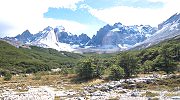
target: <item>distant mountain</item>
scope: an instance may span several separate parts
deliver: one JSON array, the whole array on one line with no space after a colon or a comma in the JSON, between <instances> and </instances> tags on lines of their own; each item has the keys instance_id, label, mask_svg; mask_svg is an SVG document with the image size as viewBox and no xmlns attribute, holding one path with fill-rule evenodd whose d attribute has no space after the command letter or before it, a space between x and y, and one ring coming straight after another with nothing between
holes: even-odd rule
<instances>
[{"instance_id":1,"label":"distant mountain","mask_svg":"<svg viewBox=\"0 0 180 100\"><path fill-rule=\"evenodd\" d=\"M91 40L88 45L93 46L94 46L106 49L115 47L116 49L118 46L119 50L125 50L134 45L145 40L157 31L157 28L153 27L152 27L149 25L143 25L137 26L139 25L127 26L123 25L120 23L115 23L112 27L111 25L107 25L102 28L98 31L96 35L95 34Z\"/></svg>"},{"instance_id":2,"label":"distant mountain","mask_svg":"<svg viewBox=\"0 0 180 100\"><path fill-rule=\"evenodd\" d=\"M149 25L136 25L128 26L124 25L120 22L113 25L108 24L101 28L97 31L96 35L93 36L92 39L85 34L78 35L74 35L71 33L65 30L66 29L62 26L58 26L54 28L53 28L49 26L43 29L43 30L36 34L32 34L27 30L22 33L22 34L18 35L15 37L6 37L3 39L9 40L14 43L15 43L16 47L19 44L25 44L38 46L46 48L53 48L60 51L66 51L84 53L88 52L109 53L122 51L131 49L135 47L137 49L145 48L158 43L167 39L172 38L178 35L180 35L180 14L177 13L175 14L165 21L158 25L158 28L154 27L152 27Z\"/></svg>"},{"instance_id":3,"label":"distant mountain","mask_svg":"<svg viewBox=\"0 0 180 100\"><path fill-rule=\"evenodd\" d=\"M179 35L180 35L180 14L177 13L175 14L165 21L158 25L158 31L151 36L151 37L140 43L134 46L136 47L133 48L139 49L146 48L150 46L154 45L162 41L175 37Z\"/></svg>"},{"instance_id":4,"label":"distant mountain","mask_svg":"<svg viewBox=\"0 0 180 100\"><path fill-rule=\"evenodd\" d=\"M29 30L24 31L20 36L20 34L15 37L18 41L20 41L24 43L29 42L31 42L33 36L34 35L30 33Z\"/></svg>"},{"instance_id":5,"label":"distant mountain","mask_svg":"<svg viewBox=\"0 0 180 100\"><path fill-rule=\"evenodd\" d=\"M44 31L39 32L39 34L42 34L38 37L37 37L32 41L31 42L32 45L34 45L47 48L53 48L60 51L73 51L69 44L61 43L58 41L58 37L56 33L54 33L54 31L52 27L48 26L48 27L43 30Z\"/></svg>"},{"instance_id":6,"label":"distant mountain","mask_svg":"<svg viewBox=\"0 0 180 100\"><path fill-rule=\"evenodd\" d=\"M85 46L90 39L90 37L89 37L85 34L82 33L82 34L78 36L76 35L74 35L69 32L65 32L65 28L62 26L58 27L57 26L54 30L54 31L56 34L59 42L64 43L70 44L73 45L78 45L82 47Z\"/></svg>"},{"instance_id":7,"label":"distant mountain","mask_svg":"<svg viewBox=\"0 0 180 100\"><path fill-rule=\"evenodd\" d=\"M74 35L68 32L65 32L65 28L63 26L59 26L55 28L53 28L49 26L42 31L34 35L36 38L33 40L31 42L32 45L41 46L39 47L53 48L60 51L73 51L74 49L82 47L86 45L86 44L90 39L86 34L82 34L78 36L76 35Z\"/></svg>"},{"instance_id":8,"label":"distant mountain","mask_svg":"<svg viewBox=\"0 0 180 100\"><path fill-rule=\"evenodd\" d=\"M24 31L23 33L18 35L15 37L6 37L3 39L10 40L11 42L15 41L16 42L20 42L20 44L24 44L33 45L46 48L53 48L60 51L70 51L70 52L77 48L83 48L87 43L90 39L86 34L82 34L78 36L65 31L65 28L63 26L59 26L55 28L49 26L45 28L44 27L43 31L38 32L40 33L34 34L34 35L29 32L29 30Z\"/></svg>"}]
</instances>

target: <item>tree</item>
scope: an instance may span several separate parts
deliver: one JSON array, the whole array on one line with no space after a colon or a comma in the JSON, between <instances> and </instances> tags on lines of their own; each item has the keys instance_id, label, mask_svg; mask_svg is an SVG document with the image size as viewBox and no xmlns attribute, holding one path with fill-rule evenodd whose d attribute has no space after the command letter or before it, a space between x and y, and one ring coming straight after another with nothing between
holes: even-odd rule
<instances>
[{"instance_id":1,"label":"tree","mask_svg":"<svg viewBox=\"0 0 180 100\"><path fill-rule=\"evenodd\" d=\"M172 47L172 51L173 55L172 53L172 58L177 61L180 61L180 44L175 44L177 45L173 45Z\"/></svg>"},{"instance_id":2,"label":"tree","mask_svg":"<svg viewBox=\"0 0 180 100\"><path fill-rule=\"evenodd\" d=\"M90 60L83 60L85 61L81 61L78 65L79 66L77 70L78 76L82 79L91 79L93 76L93 70L94 70Z\"/></svg>"},{"instance_id":3,"label":"tree","mask_svg":"<svg viewBox=\"0 0 180 100\"><path fill-rule=\"evenodd\" d=\"M134 74L136 74L137 70L137 65L138 67L137 61L137 57L136 59L135 55L127 53L126 51L124 54L123 52L121 56L120 57L119 62L118 60L118 65L122 67L124 69L125 77L128 78L132 76Z\"/></svg>"},{"instance_id":4,"label":"tree","mask_svg":"<svg viewBox=\"0 0 180 100\"><path fill-rule=\"evenodd\" d=\"M144 73L148 73L152 70L153 62L154 61L147 60L145 63L144 61L143 68Z\"/></svg>"},{"instance_id":5,"label":"tree","mask_svg":"<svg viewBox=\"0 0 180 100\"><path fill-rule=\"evenodd\" d=\"M101 77L101 76L103 73L104 68L103 63L101 60L96 57L92 57L94 58L91 58L91 62L94 67L93 76L94 77Z\"/></svg>"},{"instance_id":6,"label":"tree","mask_svg":"<svg viewBox=\"0 0 180 100\"><path fill-rule=\"evenodd\" d=\"M124 72L123 68L119 67L121 66L116 65L112 65L111 70L111 72L109 78L113 80L118 80L124 77Z\"/></svg>"},{"instance_id":7,"label":"tree","mask_svg":"<svg viewBox=\"0 0 180 100\"><path fill-rule=\"evenodd\" d=\"M173 60L171 56L171 52L170 47L172 45L168 44L167 44L163 45L163 46L160 51L160 55L155 59L155 66L160 67L158 68L166 72L166 74L169 74L173 72L174 71L175 71L177 65Z\"/></svg>"},{"instance_id":8,"label":"tree","mask_svg":"<svg viewBox=\"0 0 180 100\"><path fill-rule=\"evenodd\" d=\"M87 59L83 60L78 63L77 72L79 78L81 79L88 80L96 77L100 77L102 75L102 71L103 69L102 68L98 63L99 60L98 59L94 59L90 58L92 59Z\"/></svg>"}]
</instances>

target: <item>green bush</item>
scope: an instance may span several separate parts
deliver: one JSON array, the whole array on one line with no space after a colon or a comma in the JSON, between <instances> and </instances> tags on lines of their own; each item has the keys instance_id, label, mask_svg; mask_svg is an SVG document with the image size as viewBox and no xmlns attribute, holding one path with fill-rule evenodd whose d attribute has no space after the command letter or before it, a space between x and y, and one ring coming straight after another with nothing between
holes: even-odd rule
<instances>
[{"instance_id":1,"label":"green bush","mask_svg":"<svg viewBox=\"0 0 180 100\"><path fill-rule=\"evenodd\" d=\"M124 77L124 70L120 67L116 65L113 65L111 68L111 72L109 78L112 80L118 80Z\"/></svg>"},{"instance_id":2,"label":"green bush","mask_svg":"<svg viewBox=\"0 0 180 100\"><path fill-rule=\"evenodd\" d=\"M125 77L127 78L132 77L132 76L137 74L138 70L138 60L134 53L132 52L123 52L123 54L122 52L120 56L117 60L118 66L120 66L124 69Z\"/></svg>"},{"instance_id":3,"label":"green bush","mask_svg":"<svg viewBox=\"0 0 180 100\"><path fill-rule=\"evenodd\" d=\"M79 78L88 80L93 78L93 73L94 69L92 64L90 60L83 60L85 61L81 61L79 64L79 66L77 70L77 71Z\"/></svg>"},{"instance_id":4,"label":"green bush","mask_svg":"<svg viewBox=\"0 0 180 100\"><path fill-rule=\"evenodd\" d=\"M62 68L61 72L64 76L65 75L69 74L68 69L66 68Z\"/></svg>"},{"instance_id":5,"label":"green bush","mask_svg":"<svg viewBox=\"0 0 180 100\"><path fill-rule=\"evenodd\" d=\"M101 65L99 65L99 60L97 59L92 58L90 59L81 60L78 64L78 66L76 72L78 74L78 78L84 80L88 80L94 78L100 78L103 72L103 69Z\"/></svg>"},{"instance_id":6,"label":"green bush","mask_svg":"<svg viewBox=\"0 0 180 100\"><path fill-rule=\"evenodd\" d=\"M5 72L4 79L6 81L7 81L11 80L12 76L11 73L7 72Z\"/></svg>"}]
</instances>

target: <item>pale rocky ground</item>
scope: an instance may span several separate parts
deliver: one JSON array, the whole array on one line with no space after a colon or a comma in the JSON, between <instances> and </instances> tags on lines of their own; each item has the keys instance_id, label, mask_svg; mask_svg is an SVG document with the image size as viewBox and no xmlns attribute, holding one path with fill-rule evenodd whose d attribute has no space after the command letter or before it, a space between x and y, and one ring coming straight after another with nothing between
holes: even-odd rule
<instances>
[{"instance_id":1,"label":"pale rocky ground","mask_svg":"<svg viewBox=\"0 0 180 100\"><path fill-rule=\"evenodd\" d=\"M0 99L3 100L105 100L109 99L126 100L151 100L154 98L158 98L158 100L180 100L180 89L176 90L178 91L170 92L166 91L144 90L139 90L135 88L132 90L123 88L122 85L125 81L127 82L131 82L133 87L133 85L134 83L139 82L153 82L155 78L151 77L146 77L148 78L135 78L126 80L122 79L123 80L107 82L99 84L88 86L84 86L82 90L78 90L66 89L67 90L60 89L50 86L38 86L34 87L32 86L28 86L23 90L25 91L17 91L17 89L21 90L22 87L17 87L15 91L15 89L9 89L8 87L4 87L0 89ZM147 92L150 92L158 94L157 96L153 97L148 97L141 95L144 94ZM172 97L164 95L168 93L172 93L178 95L173 97L177 99L174 99Z\"/></svg>"}]
</instances>

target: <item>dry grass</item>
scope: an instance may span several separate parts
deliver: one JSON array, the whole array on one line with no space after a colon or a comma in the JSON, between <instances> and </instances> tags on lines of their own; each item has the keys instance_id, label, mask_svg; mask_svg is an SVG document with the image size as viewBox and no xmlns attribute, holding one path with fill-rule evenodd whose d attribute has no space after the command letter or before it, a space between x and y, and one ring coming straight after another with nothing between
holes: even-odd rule
<instances>
[{"instance_id":1,"label":"dry grass","mask_svg":"<svg viewBox=\"0 0 180 100\"><path fill-rule=\"evenodd\" d=\"M59 96L55 96L54 100L60 100L60 97Z\"/></svg>"},{"instance_id":2,"label":"dry grass","mask_svg":"<svg viewBox=\"0 0 180 100\"><path fill-rule=\"evenodd\" d=\"M56 88L58 90L71 90L69 89L80 91L82 90L84 86L88 86L101 83L103 82L103 80L97 79L92 80L84 83L79 83L79 84L72 82L72 78L73 79L77 76L73 74L67 75L51 75L45 74L47 75L36 74L32 74L30 75L24 76L26 75L13 76L11 80L9 81L4 81L3 78L0 78L0 88L4 88L7 87L11 89L14 89L20 92L22 91L26 91L28 86L50 86Z\"/></svg>"},{"instance_id":3,"label":"dry grass","mask_svg":"<svg viewBox=\"0 0 180 100\"><path fill-rule=\"evenodd\" d=\"M47 74L38 73L37 74L25 75L23 75L13 76L11 80L9 81L4 81L2 76L1 78L0 76L0 89L5 89L7 88L14 89L21 92L22 91L26 91L28 86L50 86L55 88L58 90L70 90L70 89L79 91L83 90L84 85L85 86L89 86L102 83L106 81L105 80L99 79L94 79L86 82L78 83L78 82L76 83L72 81L76 76L75 74L63 75L53 75L46 73ZM180 87L179 81L180 79L178 78L176 79L169 79L158 81L148 84L142 83L141 82L142 86L144 84L145 87L142 87L142 89L159 90L171 90L177 87ZM141 75L142 77L142 74Z\"/></svg>"},{"instance_id":4,"label":"dry grass","mask_svg":"<svg viewBox=\"0 0 180 100\"><path fill-rule=\"evenodd\" d=\"M180 93L166 93L165 96L171 97L176 96L180 96Z\"/></svg>"},{"instance_id":5,"label":"dry grass","mask_svg":"<svg viewBox=\"0 0 180 100\"><path fill-rule=\"evenodd\" d=\"M158 93L148 92L145 93L141 95L143 96L150 97L154 97L160 95Z\"/></svg>"}]
</instances>

